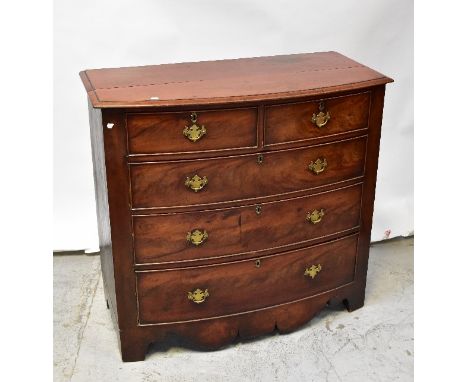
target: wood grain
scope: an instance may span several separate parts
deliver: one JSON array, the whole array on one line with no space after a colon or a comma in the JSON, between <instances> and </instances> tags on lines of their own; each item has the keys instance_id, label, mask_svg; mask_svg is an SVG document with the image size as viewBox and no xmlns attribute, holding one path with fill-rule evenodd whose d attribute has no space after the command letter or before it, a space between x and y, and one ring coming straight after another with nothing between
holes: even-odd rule
<instances>
[{"instance_id":1,"label":"wood grain","mask_svg":"<svg viewBox=\"0 0 468 382\"><path fill-rule=\"evenodd\" d=\"M188 140L182 133L184 127L192 125L190 118L191 111L141 114L127 113L127 125L129 154L162 154L209 151L214 152L230 149L251 148L257 147L257 108L241 108L239 109L228 109L212 111L197 111L197 125L204 126L207 132L202 138L195 142Z\"/></svg>"},{"instance_id":2,"label":"wood grain","mask_svg":"<svg viewBox=\"0 0 468 382\"><path fill-rule=\"evenodd\" d=\"M121 339L122 359L126 362L144 360L149 344L155 342L161 343L162 347L157 346L155 350L165 349L164 342L171 338L172 342L175 338L180 346L190 346L198 350L213 350L220 349L238 338L248 339L277 331L281 334L289 333L311 320L316 314L330 303L340 304L352 293L353 282L340 287L292 302L251 312L239 314L221 318L216 318L176 324L140 326L130 329L121 330Z\"/></svg>"},{"instance_id":3,"label":"wood grain","mask_svg":"<svg viewBox=\"0 0 468 382\"><path fill-rule=\"evenodd\" d=\"M226 203L238 200L248 200L275 195L284 196L288 193L309 189L336 182L362 176L364 167L365 158L366 136L336 143L304 148L264 153L262 165L257 163L258 155L245 155L235 157L154 163L130 163L130 173L132 188L132 205L134 209L193 205L204 206L215 203ZM196 175L208 178L208 183L200 192L194 192L184 185L186 178ZM318 158L327 158L328 166L324 172L316 175L308 169L308 165Z\"/></svg>"},{"instance_id":4,"label":"wood grain","mask_svg":"<svg viewBox=\"0 0 468 382\"><path fill-rule=\"evenodd\" d=\"M360 221L361 184L334 191L309 196L269 203L211 211L204 211L146 216L133 216L135 260L137 264L179 262L215 257L224 261L236 254L253 252L252 256L273 248L284 251L286 246L300 242L304 245L311 240L358 227ZM207 230L209 237L203 244L196 246L186 241L186 233L196 229ZM312 224L306 220L307 212L323 209L325 214L320 223ZM257 207L261 208L260 213L255 212Z\"/></svg>"},{"instance_id":5,"label":"wood grain","mask_svg":"<svg viewBox=\"0 0 468 382\"><path fill-rule=\"evenodd\" d=\"M122 190L130 190L127 162L126 157L126 134L124 129L114 128L110 129L106 127L108 123L112 123L116 126L122 126L124 122L124 114L117 110L102 110L102 125L95 128L102 129L103 142L98 143L103 146L105 160L106 178L108 198L108 205L103 207L108 209L110 224L111 241L110 245L114 270L115 288L119 329L134 327L137 317L136 307L134 299L135 293L135 276L133 272L133 257L132 226L129 193ZM98 179L100 183L105 179Z\"/></svg>"},{"instance_id":6,"label":"wood grain","mask_svg":"<svg viewBox=\"0 0 468 382\"><path fill-rule=\"evenodd\" d=\"M368 260L374 207L374 203L377 175L382 119L384 103L385 90L385 86L381 86L374 89L371 105L369 124L369 137L367 145L368 158L366 161L366 176L364 182L361 215L361 233L359 238L357 262L356 263L356 279L355 292L351 294L346 301L347 308L351 311L358 309L364 305Z\"/></svg>"},{"instance_id":7,"label":"wood grain","mask_svg":"<svg viewBox=\"0 0 468 382\"><path fill-rule=\"evenodd\" d=\"M237 337L248 338L269 333L276 329L283 333L293 330L306 322L327 305L344 304L350 312L360 308L364 302L385 86L391 79L335 52L129 68L90 70L80 73L90 101L90 122L102 267L105 292L117 330L123 361L143 360L149 343L177 335L205 349L220 348ZM208 127L208 134L195 144L183 140L181 132L191 111L197 111L200 122ZM310 116L323 98L332 118L320 131L310 127ZM209 230L209 239L199 248L187 246L185 234L196 227ZM209 177L209 184L196 194L185 187L185 178L196 174ZM195 304L187 298L187 292L197 288L209 288L210 296L203 304ZM314 175L307 168L310 161L326 156L328 167L321 175ZM304 222L307 210L324 208L325 215L321 223L314 225ZM304 268L318 262L323 268L315 279L304 277ZM262 207L260 215L255 212L256 204ZM148 100L157 95L160 100Z\"/></svg>"},{"instance_id":8,"label":"wood grain","mask_svg":"<svg viewBox=\"0 0 468 382\"><path fill-rule=\"evenodd\" d=\"M316 138L320 138L330 135L336 135L355 130L367 128L370 102L370 92L348 96L329 98L309 102L293 103L265 107L265 145L267 146L302 141L309 142ZM319 105L322 101L325 107L324 112L328 112L331 118L324 127L318 128L311 120L313 113L319 113Z\"/></svg>"},{"instance_id":9,"label":"wood grain","mask_svg":"<svg viewBox=\"0 0 468 382\"><path fill-rule=\"evenodd\" d=\"M93 168L93 174L95 190L96 211L99 241L101 269L103 276L104 291L107 305L110 310L113 323L115 328L118 329L117 308L116 289L115 284L111 234L110 219L108 205L108 191L106 177L105 157L103 139L102 114L101 110L92 108L91 103L89 103L89 115Z\"/></svg>"},{"instance_id":10,"label":"wood grain","mask_svg":"<svg viewBox=\"0 0 468 382\"><path fill-rule=\"evenodd\" d=\"M139 316L139 323L143 325L194 320L227 315L263 308L311 296L322 291L329 290L353 281L357 243L357 235L332 242L278 255L260 257L260 267L256 266L254 259L215 265L160 271L143 271L137 273L137 281ZM187 293L198 288L209 291L209 296L202 304L196 304L187 298ZM320 264L322 269L314 279L304 275L305 268Z\"/></svg>"},{"instance_id":11,"label":"wood grain","mask_svg":"<svg viewBox=\"0 0 468 382\"><path fill-rule=\"evenodd\" d=\"M394 81L389 78L336 52L321 52L305 54L281 55L276 56L214 61L108 69L87 70L80 73L82 79L94 107L104 108L127 107L161 107L179 105L198 105L272 100L284 98L290 98L359 89L383 84ZM158 96L158 100L150 99Z\"/></svg>"}]
</instances>

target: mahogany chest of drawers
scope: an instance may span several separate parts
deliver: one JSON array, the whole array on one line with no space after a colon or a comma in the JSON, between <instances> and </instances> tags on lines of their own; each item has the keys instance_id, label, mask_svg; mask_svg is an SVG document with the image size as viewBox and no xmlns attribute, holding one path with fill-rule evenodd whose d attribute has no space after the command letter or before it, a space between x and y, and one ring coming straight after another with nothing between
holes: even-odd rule
<instances>
[{"instance_id":1,"label":"mahogany chest of drawers","mask_svg":"<svg viewBox=\"0 0 468 382\"><path fill-rule=\"evenodd\" d=\"M283 333L301 326L328 304L344 303L349 312L362 306L364 299L385 86L392 79L334 52L112 69L87 70L80 73L88 95L102 270L107 303L117 329L123 361L143 360L149 344L171 335L180 336L204 348L217 348L238 337L252 337L278 330Z\"/></svg>"}]
</instances>

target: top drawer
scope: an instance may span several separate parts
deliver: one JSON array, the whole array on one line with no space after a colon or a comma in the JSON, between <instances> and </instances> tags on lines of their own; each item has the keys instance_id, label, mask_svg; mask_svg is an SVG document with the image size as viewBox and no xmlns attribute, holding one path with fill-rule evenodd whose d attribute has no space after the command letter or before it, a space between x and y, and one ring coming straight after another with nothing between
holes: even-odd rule
<instances>
[{"instance_id":1,"label":"top drawer","mask_svg":"<svg viewBox=\"0 0 468 382\"><path fill-rule=\"evenodd\" d=\"M257 147L257 108L243 108L237 109L202 111L194 112L190 111L176 112L127 114L128 150L130 154L146 154L181 153L207 151L219 151L232 149L253 148Z\"/></svg>"},{"instance_id":2,"label":"top drawer","mask_svg":"<svg viewBox=\"0 0 468 382\"><path fill-rule=\"evenodd\" d=\"M306 141L347 132L367 128L370 102L370 92L358 94L313 101L270 106L266 107L265 112L265 146L287 143Z\"/></svg>"}]
</instances>

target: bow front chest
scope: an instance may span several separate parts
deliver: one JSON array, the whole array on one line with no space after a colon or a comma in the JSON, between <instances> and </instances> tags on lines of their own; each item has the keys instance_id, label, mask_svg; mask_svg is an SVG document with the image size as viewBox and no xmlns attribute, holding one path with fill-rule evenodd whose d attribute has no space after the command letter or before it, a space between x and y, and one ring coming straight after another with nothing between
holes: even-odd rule
<instances>
[{"instance_id":1,"label":"bow front chest","mask_svg":"<svg viewBox=\"0 0 468 382\"><path fill-rule=\"evenodd\" d=\"M215 348L227 344L236 337L253 337L275 331L288 332L304 324L326 305L343 303L350 312L362 306L364 299L385 86L391 79L335 52L318 53L113 69L86 70L80 73L88 95L102 270L107 303L117 330L123 361L143 360L149 344L171 335L182 337L202 347Z\"/></svg>"}]
</instances>

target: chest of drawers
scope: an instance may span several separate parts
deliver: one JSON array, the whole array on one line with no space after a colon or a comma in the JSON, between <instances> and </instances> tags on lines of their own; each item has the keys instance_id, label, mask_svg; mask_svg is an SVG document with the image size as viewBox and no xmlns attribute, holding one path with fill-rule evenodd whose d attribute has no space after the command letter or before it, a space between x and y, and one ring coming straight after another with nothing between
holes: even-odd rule
<instances>
[{"instance_id":1,"label":"chest of drawers","mask_svg":"<svg viewBox=\"0 0 468 382\"><path fill-rule=\"evenodd\" d=\"M391 79L335 52L127 68L87 70L80 73L88 95L102 271L106 297L117 332L124 362L142 360L150 343L176 335L204 348L218 348L239 336L244 338L267 334L277 329L282 334L303 325L328 304L343 304L351 311L363 306L385 86Z\"/></svg>"}]
</instances>

